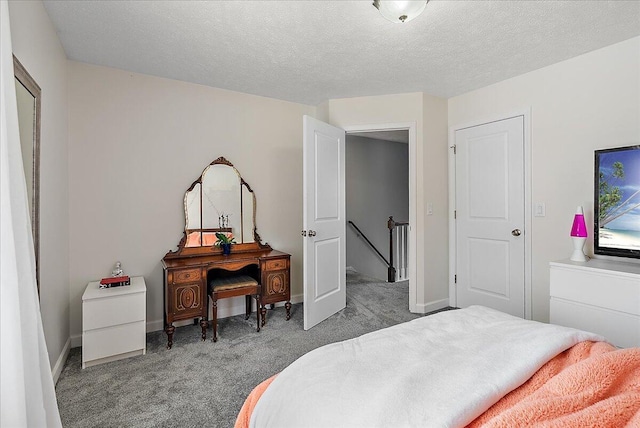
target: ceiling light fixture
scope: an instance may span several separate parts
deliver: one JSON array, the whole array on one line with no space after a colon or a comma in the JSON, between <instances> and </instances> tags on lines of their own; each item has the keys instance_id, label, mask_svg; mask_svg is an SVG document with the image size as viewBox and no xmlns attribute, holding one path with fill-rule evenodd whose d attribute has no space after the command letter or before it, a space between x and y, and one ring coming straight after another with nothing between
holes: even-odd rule
<instances>
[{"instance_id":1,"label":"ceiling light fixture","mask_svg":"<svg viewBox=\"0 0 640 428\"><path fill-rule=\"evenodd\" d=\"M373 4L387 20L396 23L402 23L410 21L420 15L424 10L429 0L411 1L385 0L374 0Z\"/></svg>"}]
</instances>

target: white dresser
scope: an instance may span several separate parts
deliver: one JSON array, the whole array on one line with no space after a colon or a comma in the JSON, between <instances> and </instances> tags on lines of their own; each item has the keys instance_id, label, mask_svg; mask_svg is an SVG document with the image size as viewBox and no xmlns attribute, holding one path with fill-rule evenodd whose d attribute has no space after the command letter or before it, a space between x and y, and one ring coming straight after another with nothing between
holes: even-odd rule
<instances>
[{"instance_id":1,"label":"white dresser","mask_svg":"<svg viewBox=\"0 0 640 428\"><path fill-rule=\"evenodd\" d=\"M640 347L640 264L628 263L606 260L592 259L583 263L566 260L550 263L550 322L556 324L593 332L604 336L613 344L619 347Z\"/></svg>"},{"instance_id":2,"label":"white dresser","mask_svg":"<svg viewBox=\"0 0 640 428\"><path fill-rule=\"evenodd\" d=\"M99 282L93 282L89 283L82 297L83 305L82 366L83 368L136 355L142 355L146 353L146 285L143 277L131 277L130 285L111 288L99 289Z\"/></svg>"}]
</instances>

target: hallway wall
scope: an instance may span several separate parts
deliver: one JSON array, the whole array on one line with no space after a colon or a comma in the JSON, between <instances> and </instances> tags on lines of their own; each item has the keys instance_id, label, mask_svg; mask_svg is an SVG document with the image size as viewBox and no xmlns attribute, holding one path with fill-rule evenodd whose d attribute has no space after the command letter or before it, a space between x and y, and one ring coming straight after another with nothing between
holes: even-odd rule
<instances>
[{"instance_id":1,"label":"hallway wall","mask_svg":"<svg viewBox=\"0 0 640 428\"><path fill-rule=\"evenodd\" d=\"M347 220L353 221L385 257L389 260L389 242L387 224L388 217L393 216L396 221L409 221L408 144L347 135L346 144L346 204ZM387 280L387 265L369 246L353 227L347 225L347 266L353 267L360 273L383 281Z\"/></svg>"}]
</instances>

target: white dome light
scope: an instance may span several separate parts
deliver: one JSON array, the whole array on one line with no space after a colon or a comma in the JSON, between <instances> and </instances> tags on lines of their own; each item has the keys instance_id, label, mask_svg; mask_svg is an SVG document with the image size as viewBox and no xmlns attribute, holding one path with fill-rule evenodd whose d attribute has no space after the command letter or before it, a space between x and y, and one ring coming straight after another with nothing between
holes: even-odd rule
<instances>
[{"instance_id":1,"label":"white dome light","mask_svg":"<svg viewBox=\"0 0 640 428\"><path fill-rule=\"evenodd\" d=\"M429 0L411 1L387 0L374 0L373 4L387 20L396 23L402 23L410 21L420 15L424 10Z\"/></svg>"}]
</instances>

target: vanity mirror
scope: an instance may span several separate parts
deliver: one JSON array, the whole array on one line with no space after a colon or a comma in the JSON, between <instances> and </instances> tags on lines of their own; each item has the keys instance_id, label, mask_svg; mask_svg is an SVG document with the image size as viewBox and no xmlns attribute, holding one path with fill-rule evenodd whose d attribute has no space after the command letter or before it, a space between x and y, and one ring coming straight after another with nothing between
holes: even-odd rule
<instances>
[{"instance_id":1,"label":"vanity mirror","mask_svg":"<svg viewBox=\"0 0 640 428\"><path fill-rule=\"evenodd\" d=\"M256 228L256 201L254 192L230 161L223 157L219 157L206 167L198 179L191 184L184 197L185 227L184 239L180 244L180 251L208 247L215 252L216 233L221 232L233 235L238 250L259 246L261 240ZM248 246L242 244L254 244Z\"/></svg>"}]
</instances>

